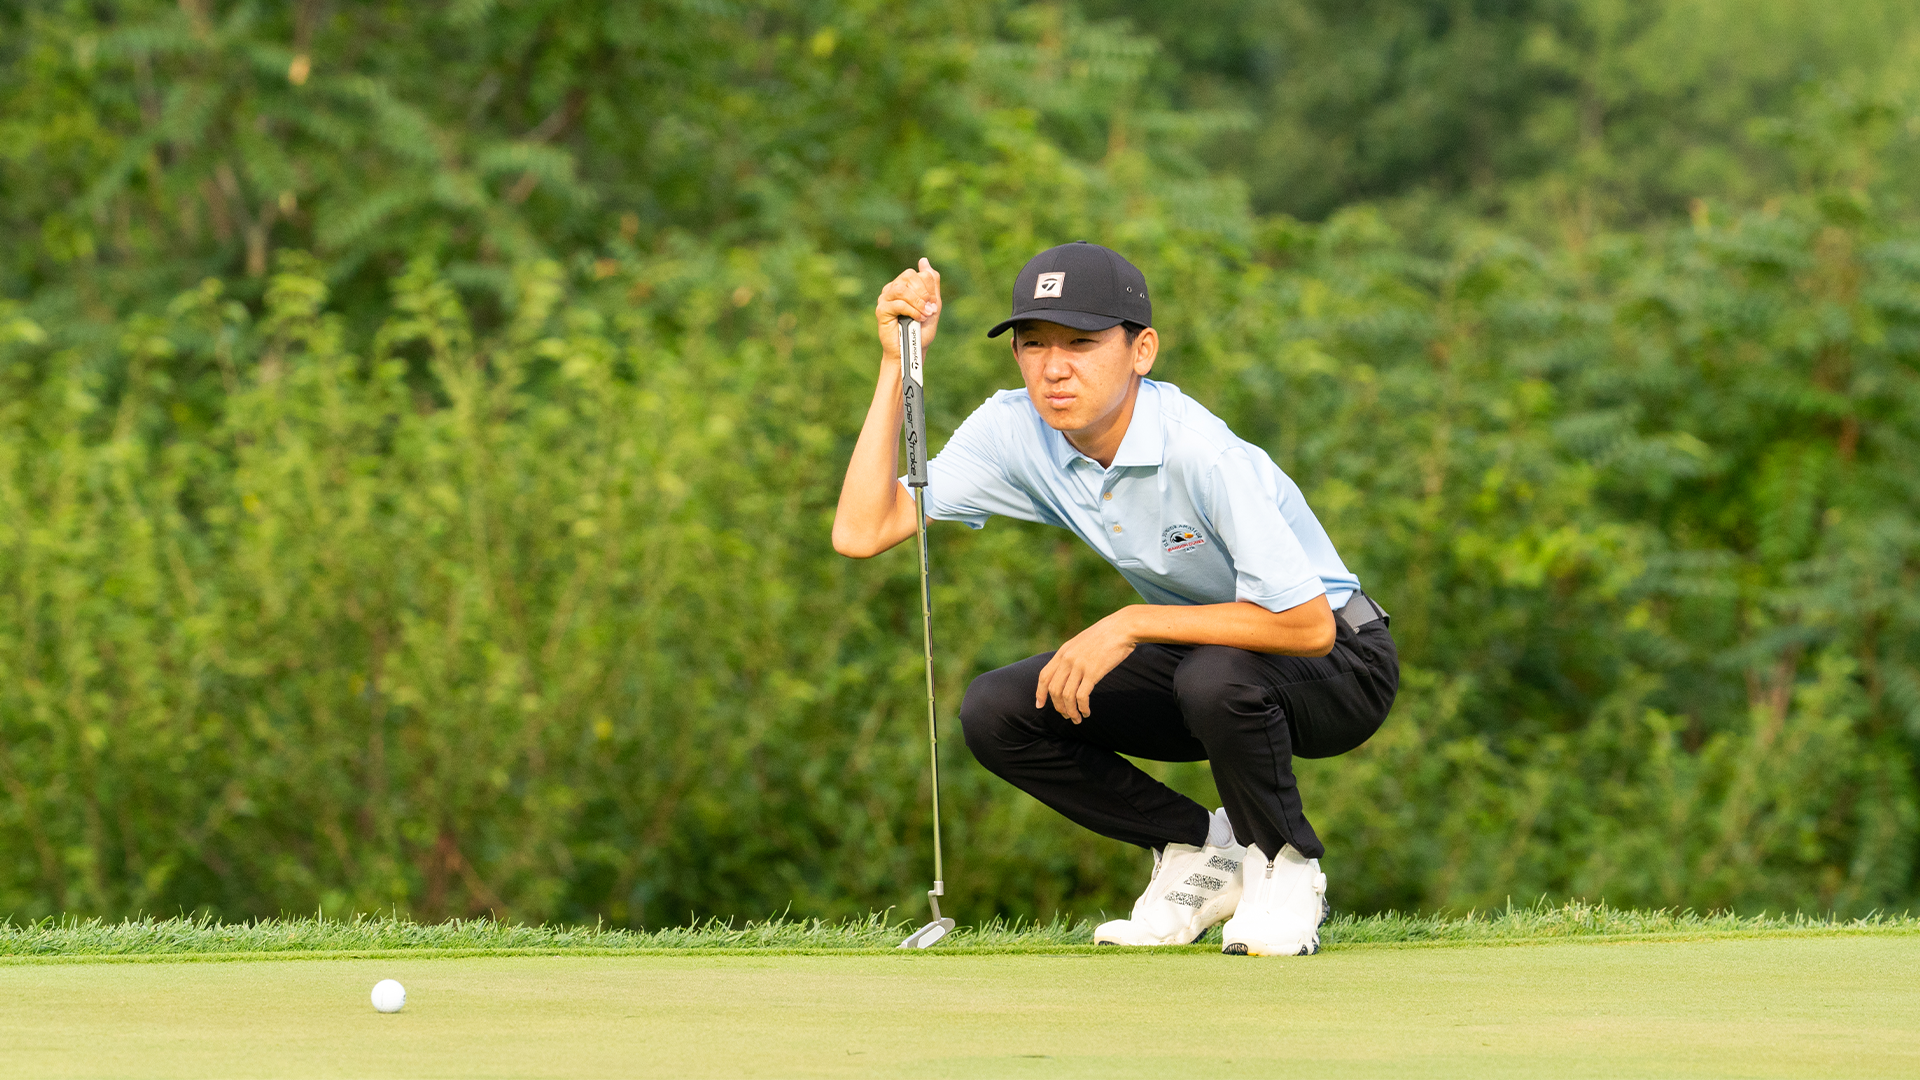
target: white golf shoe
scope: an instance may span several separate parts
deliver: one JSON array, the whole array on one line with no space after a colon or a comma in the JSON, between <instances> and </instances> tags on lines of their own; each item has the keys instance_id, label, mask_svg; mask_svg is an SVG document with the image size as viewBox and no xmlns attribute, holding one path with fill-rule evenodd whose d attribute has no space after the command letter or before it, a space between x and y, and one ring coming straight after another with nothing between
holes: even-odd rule
<instances>
[{"instance_id":1,"label":"white golf shoe","mask_svg":"<svg viewBox=\"0 0 1920 1080\"><path fill-rule=\"evenodd\" d=\"M1237 908L1223 930L1223 952L1235 955L1313 955L1319 948L1318 928L1327 914L1326 876L1320 872L1318 859L1306 859L1290 844L1283 846L1278 856L1269 860L1256 845L1247 847L1242 889Z\"/></svg>"},{"instance_id":2,"label":"white golf shoe","mask_svg":"<svg viewBox=\"0 0 1920 1080\"><path fill-rule=\"evenodd\" d=\"M1215 811L1208 841L1204 846L1169 844L1155 853L1152 878L1134 906L1130 917L1101 924L1095 931L1095 942L1104 945L1151 945L1192 944L1234 910L1242 895L1242 863L1248 850L1235 842L1223 809Z\"/></svg>"}]
</instances>

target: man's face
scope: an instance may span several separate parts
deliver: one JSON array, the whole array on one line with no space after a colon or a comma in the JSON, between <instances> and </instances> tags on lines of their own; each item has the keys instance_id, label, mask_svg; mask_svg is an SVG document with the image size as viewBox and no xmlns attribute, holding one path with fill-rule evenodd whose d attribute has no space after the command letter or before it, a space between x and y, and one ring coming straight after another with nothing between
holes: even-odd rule
<instances>
[{"instance_id":1,"label":"man's face","mask_svg":"<svg viewBox=\"0 0 1920 1080\"><path fill-rule=\"evenodd\" d=\"M1122 410L1135 377L1150 373L1157 348L1157 336L1152 328L1144 329L1129 347L1124 326L1116 326L1100 331L1083 331L1040 320L1025 320L1016 327L1011 343L1030 398L1039 413L1053 429L1071 433L1096 428Z\"/></svg>"}]
</instances>

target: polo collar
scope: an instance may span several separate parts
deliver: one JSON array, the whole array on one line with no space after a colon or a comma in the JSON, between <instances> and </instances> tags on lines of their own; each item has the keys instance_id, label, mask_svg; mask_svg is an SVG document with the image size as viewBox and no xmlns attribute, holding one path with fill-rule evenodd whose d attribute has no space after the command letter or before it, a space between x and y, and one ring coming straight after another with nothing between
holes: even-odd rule
<instances>
[{"instance_id":1,"label":"polo collar","mask_svg":"<svg viewBox=\"0 0 1920 1080\"><path fill-rule=\"evenodd\" d=\"M1044 438L1054 465L1062 471L1068 470L1075 459L1083 456L1069 441L1064 434L1048 425L1041 419L1040 425L1044 433ZM1036 411L1035 417L1039 419Z\"/></svg>"},{"instance_id":2,"label":"polo collar","mask_svg":"<svg viewBox=\"0 0 1920 1080\"><path fill-rule=\"evenodd\" d=\"M1128 429L1113 461L1114 467L1133 466L1159 467L1163 462L1164 438L1158 387L1153 381L1142 379Z\"/></svg>"},{"instance_id":3,"label":"polo collar","mask_svg":"<svg viewBox=\"0 0 1920 1080\"><path fill-rule=\"evenodd\" d=\"M1114 457L1113 467L1138 466L1158 467L1163 464L1164 440L1158 385L1151 380L1143 379L1135 403L1127 431ZM1046 427L1049 450L1055 466L1065 471L1076 458L1084 457L1060 431Z\"/></svg>"}]
</instances>

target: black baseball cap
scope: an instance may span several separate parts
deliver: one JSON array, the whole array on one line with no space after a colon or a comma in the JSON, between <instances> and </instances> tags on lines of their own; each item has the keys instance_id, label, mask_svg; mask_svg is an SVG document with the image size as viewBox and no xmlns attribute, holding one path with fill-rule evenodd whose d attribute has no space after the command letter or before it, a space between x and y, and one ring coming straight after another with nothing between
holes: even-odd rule
<instances>
[{"instance_id":1,"label":"black baseball cap","mask_svg":"<svg viewBox=\"0 0 1920 1080\"><path fill-rule=\"evenodd\" d=\"M1024 319L1042 320L1082 330L1104 330L1123 322L1151 326L1151 308L1144 276L1130 261L1104 246L1081 241L1049 248L1029 260L1019 273L1012 292L1012 316L993 327L986 336L997 337Z\"/></svg>"}]
</instances>

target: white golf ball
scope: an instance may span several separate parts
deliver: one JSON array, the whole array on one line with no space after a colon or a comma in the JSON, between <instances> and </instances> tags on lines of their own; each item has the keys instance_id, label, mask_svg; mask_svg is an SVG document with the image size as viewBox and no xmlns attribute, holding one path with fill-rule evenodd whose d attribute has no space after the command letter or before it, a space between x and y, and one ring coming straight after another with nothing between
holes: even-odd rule
<instances>
[{"instance_id":1,"label":"white golf ball","mask_svg":"<svg viewBox=\"0 0 1920 1080\"><path fill-rule=\"evenodd\" d=\"M402 984L395 980L386 979L377 983L372 989L371 998L373 1007L380 1013L396 1013L404 1007L406 1000L406 991Z\"/></svg>"}]
</instances>

